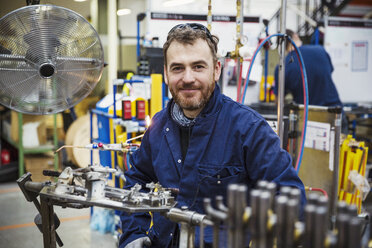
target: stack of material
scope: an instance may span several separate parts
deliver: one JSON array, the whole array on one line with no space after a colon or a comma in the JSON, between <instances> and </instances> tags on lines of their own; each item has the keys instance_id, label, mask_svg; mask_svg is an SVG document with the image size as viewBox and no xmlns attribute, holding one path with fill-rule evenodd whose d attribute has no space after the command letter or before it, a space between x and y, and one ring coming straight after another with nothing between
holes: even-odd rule
<instances>
[{"instance_id":1,"label":"stack of material","mask_svg":"<svg viewBox=\"0 0 372 248\"><path fill-rule=\"evenodd\" d=\"M365 199L370 189L369 184L365 177L366 173L366 165L368 153L368 147L366 147L364 142L356 142L350 134L344 141L341 147L340 156L340 168L339 175L338 196L340 201L344 201L350 204L358 206L358 212L360 215L361 211L362 201Z\"/></svg>"}]
</instances>

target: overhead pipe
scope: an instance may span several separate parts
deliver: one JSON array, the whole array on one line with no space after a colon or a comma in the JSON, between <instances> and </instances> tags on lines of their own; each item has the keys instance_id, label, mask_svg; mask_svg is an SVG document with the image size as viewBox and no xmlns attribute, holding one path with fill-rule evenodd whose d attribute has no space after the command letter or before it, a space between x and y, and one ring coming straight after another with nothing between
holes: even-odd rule
<instances>
[{"instance_id":1,"label":"overhead pipe","mask_svg":"<svg viewBox=\"0 0 372 248\"><path fill-rule=\"evenodd\" d=\"M107 89L109 93L113 93L113 81L117 78L118 56L118 48L117 25L117 13L116 15L117 8L117 4L116 0L108 0L108 55L108 64L110 65L108 69L108 82Z\"/></svg>"},{"instance_id":2,"label":"overhead pipe","mask_svg":"<svg viewBox=\"0 0 372 248\"><path fill-rule=\"evenodd\" d=\"M241 80L242 82L241 74L243 58L239 55L239 50L242 45L241 42L241 38L243 34L243 24L244 20L243 9L243 5L244 1L238 0L237 0L237 4L236 9L237 9L236 22L236 43L234 55L235 55L237 61L236 72L237 77L238 76L237 81L238 79L237 86L237 99L238 103L240 101L241 89Z\"/></svg>"},{"instance_id":3,"label":"overhead pipe","mask_svg":"<svg viewBox=\"0 0 372 248\"><path fill-rule=\"evenodd\" d=\"M211 27L212 21L212 7L211 0L209 0L208 3L208 8L207 23L207 27L210 32L211 32L212 25Z\"/></svg>"}]
</instances>

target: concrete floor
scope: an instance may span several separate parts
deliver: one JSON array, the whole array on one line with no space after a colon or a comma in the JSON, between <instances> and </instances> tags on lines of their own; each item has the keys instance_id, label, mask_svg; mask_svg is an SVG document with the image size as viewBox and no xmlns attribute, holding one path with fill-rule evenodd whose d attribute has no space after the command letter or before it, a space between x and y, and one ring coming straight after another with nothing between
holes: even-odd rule
<instances>
[{"instance_id":1,"label":"concrete floor","mask_svg":"<svg viewBox=\"0 0 372 248\"><path fill-rule=\"evenodd\" d=\"M15 248L38 248L43 247L43 236L33 222L36 215L37 211L33 203L28 202L19 188L15 181L14 182L0 183L0 247ZM54 210L60 219L61 223L57 230L57 232L64 244L63 247L72 248L99 248L104 247L106 248L117 247L116 241L114 235L110 234L103 234L97 231L91 230L90 225L90 209L74 209L68 208L64 209L55 205Z\"/></svg>"}]
</instances>

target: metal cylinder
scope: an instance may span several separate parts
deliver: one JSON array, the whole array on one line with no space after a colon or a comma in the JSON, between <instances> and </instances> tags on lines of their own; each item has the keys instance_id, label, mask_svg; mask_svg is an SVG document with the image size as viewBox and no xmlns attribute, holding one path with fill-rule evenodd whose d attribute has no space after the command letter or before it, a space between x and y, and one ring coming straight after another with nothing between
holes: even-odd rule
<instances>
[{"instance_id":1,"label":"metal cylinder","mask_svg":"<svg viewBox=\"0 0 372 248\"><path fill-rule=\"evenodd\" d=\"M261 190L266 190L268 183L267 181L261 180L257 182L257 188Z\"/></svg>"},{"instance_id":2,"label":"metal cylinder","mask_svg":"<svg viewBox=\"0 0 372 248\"><path fill-rule=\"evenodd\" d=\"M323 248L325 239L325 237L327 230L327 225L328 211L326 207L322 206L318 207L317 206L315 213L315 227L316 227L314 231L314 247L317 248Z\"/></svg>"},{"instance_id":3,"label":"metal cylinder","mask_svg":"<svg viewBox=\"0 0 372 248\"><path fill-rule=\"evenodd\" d=\"M268 215L268 211L270 208L270 193L267 191L262 191L259 197L259 208L258 217L258 231L257 248L266 248L267 246L267 229Z\"/></svg>"},{"instance_id":4,"label":"metal cylinder","mask_svg":"<svg viewBox=\"0 0 372 248\"><path fill-rule=\"evenodd\" d=\"M315 193L310 193L307 198L307 204L316 205L317 205L318 201L319 195Z\"/></svg>"},{"instance_id":5,"label":"metal cylinder","mask_svg":"<svg viewBox=\"0 0 372 248\"><path fill-rule=\"evenodd\" d=\"M291 187L286 186L282 186L280 189L280 195L286 196L289 197L289 195L290 197Z\"/></svg>"},{"instance_id":6,"label":"metal cylinder","mask_svg":"<svg viewBox=\"0 0 372 248\"><path fill-rule=\"evenodd\" d=\"M348 246L348 235L347 237L348 231L348 226L349 216L348 216L345 214L341 214L337 215L336 223L337 235L337 248L347 248Z\"/></svg>"},{"instance_id":7,"label":"metal cylinder","mask_svg":"<svg viewBox=\"0 0 372 248\"><path fill-rule=\"evenodd\" d=\"M236 226L235 229L235 246L236 248L245 246L244 241L244 226L243 217L246 206L247 185L239 185L237 191L236 195L235 210L235 222Z\"/></svg>"},{"instance_id":8,"label":"metal cylinder","mask_svg":"<svg viewBox=\"0 0 372 248\"><path fill-rule=\"evenodd\" d=\"M274 209L274 199L277 191L277 187L275 183L273 182L269 182L266 187L268 191L270 194L270 209Z\"/></svg>"},{"instance_id":9,"label":"metal cylinder","mask_svg":"<svg viewBox=\"0 0 372 248\"><path fill-rule=\"evenodd\" d=\"M287 202L286 207L286 231L285 236L286 234L285 242L285 246L283 247L294 247L295 239L294 241L295 228L295 224L298 218L299 209L298 205L298 201L293 199L289 199Z\"/></svg>"},{"instance_id":10,"label":"metal cylinder","mask_svg":"<svg viewBox=\"0 0 372 248\"><path fill-rule=\"evenodd\" d=\"M343 214L347 214L348 210L347 212L347 203L343 201L339 201L337 204L337 215Z\"/></svg>"},{"instance_id":11,"label":"metal cylinder","mask_svg":"<svg viewBox=\"0 0 372 248\"><path fill-rule=\"evenodd\" d=\"M348 243L348 248L360 248L362 247L361 240L362 231L361 224L361 220L357 217L352 217L352 218L349 223Z\"/></svg>"},{"instance_id":12,"label":"metal cylinder","mask_svg":"<svg viewBox=\"0 0 372 248\"><path fill-rule=\"evenodd\" d=\"M259 190L251 190L250 194L251 212L250 220L249 225L249 229L251 233L251 238L253 243L257 243L258 238L259 226L259 210L260 212L259 204L259 200L261 191Z\"/></svg>"},{"instance_id":13,"label":"metal cylinder","mask_svg":"<svg viewBox=\"0 0 372 248\"><path fill-rule=\"evenodd\" d=\"M328 199L327 197L322 195L321 197L320 195L317 201L317 206L322 207L320 206L328 208Z\"/></svg>"},{"instance_id":14,"label":"metal cylinder","mask_svg":"<svg viewBox=\"0 0 372 248\"><path fill-rule=\"evenodd\" d=\"M235 214L234 208L235 210L236 195L239 186L236 184L230 184L227 189L228 207L229 211L228 212L228 247L230 247L234 248L235 246L235 232L236 226L235 219L236 221Z\"/></svg>"},{"instance_id":15,"label":"metal cylinder","mask_svg":"<svg viewBox=\"0 0 372 248\"><path fill-rule=\"evenodd\" d=\"M303 242L304 244L304 248L314 248L314 232L316 227L315 224L315 215L316 209L315 205L311 204L307 204L305 207L304 211L305 213L305 230Z\"/></svg>"},{"instance_id":16,"label":"metal cylinder","mask_svg":"<svg viewBox=\"0 0 372 248\"><path fill-rule=\"evenodd\" d=\"M287 233L286 226L286 202L288 201L288 197L281 195L279 195L276 199L275 204L277 219L276 233L275 236L277 243L277 248L286 248L285 243L286 231Z\"/></svg>"},{"instance_id":17,"label":"metal cylinder","mask_svg":"<svg viewBox=\"0 0 372 248\"><path fill-rule=\"evenodd\" d=\"M358 209L356 205L348 205L346 210L349 215L352 216L357 216L358 214Z\"/></svg>"},{"instance_id":18,"label":"metal cylinder","mask_svg":"<svg viewBox=\"0 0 372 248\"><path fill-rule=\"evenodd\" d=\"M296 201L298 206L301 203L301 192L300 190L296 188L292 188L289 195L290 199L292 199ZM298 217L300 213L300 209L301 208L297 207L297 210L296 217Z\"/></svg>"}]
</instances>

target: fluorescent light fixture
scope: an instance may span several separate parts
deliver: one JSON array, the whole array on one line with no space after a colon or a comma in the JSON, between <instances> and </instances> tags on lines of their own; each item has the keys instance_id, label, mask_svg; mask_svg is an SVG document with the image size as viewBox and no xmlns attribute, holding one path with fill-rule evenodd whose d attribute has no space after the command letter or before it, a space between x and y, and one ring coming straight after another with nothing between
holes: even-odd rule
<instances>
[{"instance_id":1,"label":"fluorescent light fixture","mask_svg":"<svg viewBox=\"0 0 372 248\"><path fill-rule=\"evenodd\" d=\"M178 6L191 3L195 1L196 0L169 0L164 2L163 1L163 6L165 7L169 7Z\"/></svg>"},{"instance_id":2,"label":"fluorescent light fixture","mask_svg":"<svg viewBox=\"0 0 372 248\"><path fill-rule=\"evenodd\" d=\"M73 0L76 2L84 2L88 0L86 0Z\"/></svg>"},{"instance_id":3,"label":"fluorescent light fixture","mask_svg":"<svg viewBox=\"0 0 372 248\"><path fill-rule=\"evenodd\" d=\"M117 10L117 15L120 16L127 15L131 13L131 9L123 8L125 9L121 9Z\"/></svg>"}]
</instances>

